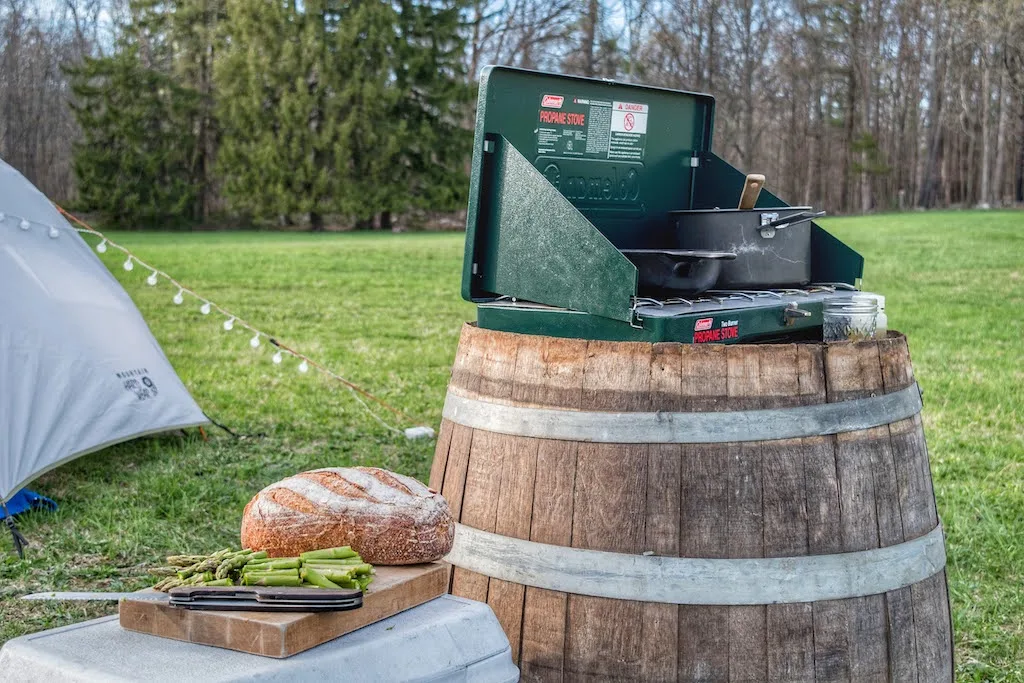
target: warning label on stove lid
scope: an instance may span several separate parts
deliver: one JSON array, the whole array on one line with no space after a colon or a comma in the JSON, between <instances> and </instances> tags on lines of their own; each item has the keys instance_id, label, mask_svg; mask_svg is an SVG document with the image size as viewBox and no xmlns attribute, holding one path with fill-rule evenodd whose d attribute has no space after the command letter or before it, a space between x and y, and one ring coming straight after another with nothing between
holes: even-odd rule
<instances>
[{"instance_id":1,"label":"warning label on stove lid","mask_svg":"<svg viewBox=\"0 0 1024 683\"><path fill-rule=\"evenodd\" d=\"M538 109L537 154L543 156L642 162L644 158L649 110L648 104L597 100L545 93Z\"/></svg>"}]
</instances>

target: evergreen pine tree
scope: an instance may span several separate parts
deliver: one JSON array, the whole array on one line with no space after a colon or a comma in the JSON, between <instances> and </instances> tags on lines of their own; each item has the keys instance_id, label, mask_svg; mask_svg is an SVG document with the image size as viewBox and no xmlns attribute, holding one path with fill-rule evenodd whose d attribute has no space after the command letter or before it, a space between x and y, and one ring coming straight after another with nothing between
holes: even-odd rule
<instances>
[{"instance_id":1,"label":"evergreen pine tree","mask_svg":"<svg viewBox=\"0 0 1024 683\"><path fill-rule=\"evenodd\" d=\"M78 179L81 208L99 212L112 222L125 227L171 224L194 219L197 191L194 160L191 152L195 145L195 136L191 124L195 117L197 104L193 93L179 86L165 74L144 66L137 45L123 44L113 56L86 60L71 72L71 85L75 101L72 107L82 130L82 139L75 144L74 169Z\"/></svg>"},{"instance_id":2,"label":"evergreen pine tree","mask_svg":"<svg viewBox=\"0 0 1024 683\"><path fill-rule=\"evenodd\" d=\"M393 76L400 49L397 28L400 17L391 3L371 0L342 3L327 0L319 3L318 9L328 18L324 25L330 63L326 74L333 94L328 113L337 127L341 144L348 150L348 165L341 171L347 180L339 189L345 213L356 218L356 228L371 228L374 215L394 204L396 209L404 208L400 201L406 190L396 191L393 180L396 175L407 123L395 117L403 94L396 86Z\"/></svg>"},{"instance_id":3,"label":"evergreen pine tree","mask_svg":"<svg viewBox=\"0 0 1024 683\"><path fill-rule=\"evenodd\" d=\"M217 210L217 180L215 174L215 163L219 138L219 127L215 114L215 93L213 81L213 65L222 43L225 0L148 0L170 14L168 30L174 41L174 50L171 74L177 83L194 91L196 96L195 139L195 164L200 184L195 212L204 220Z\"/></svg>"},{"instance_id":4,"label":"evergreen pine tree","mask_svg":"<svg viewBox=\"0 0 1024 683\"><path fill-rule=\"evenodd\" d=\"M459 3L386 2L379 0L309 0L303 3L256 3L228 0L227 29L230 36L214 70L220 104L217 113L225 131L219 161L231 205L258 217L308 215L313 229L321 227L324 214L334 213L356 219L358 227L367 227L377 213L387 225L390 213L416 207L451 208L461 201L465 186L464 165L471 135L458 125L470 96L460 59L463 46L459 33Z\"/></svg>"},{"instance_id":5,"label":"evergreen pine tree","mask_svg":"<svg viewBox=\"0 0 1024 683\"><path fill-rule=\"evenodd\" d=\"M213 96L209 71L224 0L129 0L128 21L119 35L110 57L87 59L81 66L69 69L75 101L72 106L84 136L76 146L74 163L83 207L104 213L109 219L122 224L167 224L193 222L207 216L212 205L213 177L211 159L216 147L216 122L212 119Z\"/></svg>"},{"instance_id":6,"label":"evergreen pine tree","mask_svg":"<svg viewBox=\"0 0 1024 683\"><path fill-rule=\"evenodd\" d=\"M325 69L323 30L297 3L270 3L229 0L227 4L227 24L230 37L215 64L215 81L218 91L218 115L224 130L218 162L230 206L258 218L277 216L289 221L296 214L309 215L314 230L322 227L322 215L338 209L336 187L340 180L333 170L344 164L344 148L337 144L337 136L330 117L325 115L327 94L323 77Z\"/></svg>"},{"instance_id":7,"label":"evergreen pine tree","mask_svg":"<svg viewBox=\"0 0 1024 683\"><path fill-rule=\"evenodd\" d=\"M401 96L393 119L403 122L399 161L393 168L392 183L397 197L404 190L406 202L389 205L386 209L403 210L410 207L440 210L460 208L466 200L468 185L465 167L472 141L472 132L462 125L474 94L464 62L465 41L461 33L461 13L467 5L465 1L423 2L400 0L398 56L394 83Z\"/></svg>"}]
</instances>

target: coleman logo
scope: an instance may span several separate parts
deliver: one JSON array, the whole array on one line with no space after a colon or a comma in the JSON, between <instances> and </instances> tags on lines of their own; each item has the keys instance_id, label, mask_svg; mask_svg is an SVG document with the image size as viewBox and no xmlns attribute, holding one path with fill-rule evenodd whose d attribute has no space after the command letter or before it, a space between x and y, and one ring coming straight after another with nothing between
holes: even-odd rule
<instances>
[{"instance_id":1,"label":"coleman logo","mask_svg":"<svg viewBox=\"0 0 1024 683\"><path fill-rule=\"evenodd\" d=\"M711 329L713 322L713 318L703 318L696 321L694 329L696 331L703 331Z\"/></svg>"},{"instance_id":2,"label":"coleman logo","mask_svg":"<svg viewBox=\"0 0 1024 683\"><path fill-rule=\"evenodd\" d=\"M562 96L548 94L543 96L542 101L542 107L559 109L563 106L564 97Z\"/></svg>"}]
</instances>

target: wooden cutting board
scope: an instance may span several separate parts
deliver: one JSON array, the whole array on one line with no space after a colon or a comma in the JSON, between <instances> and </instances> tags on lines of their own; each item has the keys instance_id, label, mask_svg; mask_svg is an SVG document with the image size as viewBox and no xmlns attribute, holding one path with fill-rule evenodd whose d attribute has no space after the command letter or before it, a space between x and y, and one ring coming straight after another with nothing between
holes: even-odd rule
<instances>
[{"instance_id":1,"label":"wooden cutting board","mask_svg":"<svg viewBox=\"0 0 1024 683\"><path fill-rule=\"evenodd\" d=\"M191 610L171 607L165 603L127 598L121 601L119 608L120 625L125 629L189 642L215 646L275 658L288 657L433 599L447 592L448 565L440 562L397 567L377 567L374 581L365 595L362 608L348 611L319 613L281 613Z\"/></svg>"}]
</instances>

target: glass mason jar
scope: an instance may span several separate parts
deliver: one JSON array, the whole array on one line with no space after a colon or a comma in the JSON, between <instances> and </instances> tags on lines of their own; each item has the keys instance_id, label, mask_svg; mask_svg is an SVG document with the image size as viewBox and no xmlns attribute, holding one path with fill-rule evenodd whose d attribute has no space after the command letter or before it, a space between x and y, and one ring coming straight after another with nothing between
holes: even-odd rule
<instances>
[{"instance_id":1,"label":"glass mason jar","mask_svg":"<svg viewBox=\"0 0 1024 683\"><path fill-rule=\"evenodd\" d=\"M872 297L854 295L853 297L833 297L824 301L823 314L823 341L859 341L874 338L876 331L876 323L878 311L878 301Z\"/></svg>"},{"instance_id":2,"label":"glass mason jar","mask_svg":"<svg viewBox=\"0 0 1024 683\"><path fill-rule=\"evenodd\" d=\"M887 316L885 310L885 296L873 293L859 293L852 296L853 300L867 299L876 301L877 305L877 309L874 338L885 338L887 334Z\"/></svg>"}]
</instances>

